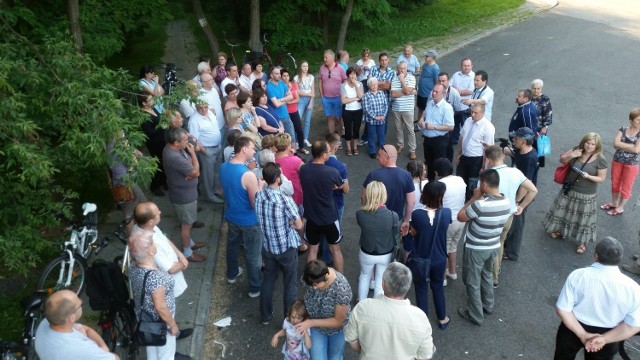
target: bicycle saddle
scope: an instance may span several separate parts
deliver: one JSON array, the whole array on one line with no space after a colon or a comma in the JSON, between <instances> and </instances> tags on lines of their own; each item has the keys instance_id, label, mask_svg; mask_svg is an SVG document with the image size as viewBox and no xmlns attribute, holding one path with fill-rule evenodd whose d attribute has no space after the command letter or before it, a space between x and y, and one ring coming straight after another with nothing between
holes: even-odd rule
<instances>
[{"instance_id":1,"label":"bicycle saddle","mask_svg":"<svg viewBox=\"0 0 640 360\"><path fill-rule=\"evenodd\" d=\"M97 210L97 205L92 203L84 203L82 206L83 212L83 216L85 216L88 214Z\"/></svg>"}]
</instances>

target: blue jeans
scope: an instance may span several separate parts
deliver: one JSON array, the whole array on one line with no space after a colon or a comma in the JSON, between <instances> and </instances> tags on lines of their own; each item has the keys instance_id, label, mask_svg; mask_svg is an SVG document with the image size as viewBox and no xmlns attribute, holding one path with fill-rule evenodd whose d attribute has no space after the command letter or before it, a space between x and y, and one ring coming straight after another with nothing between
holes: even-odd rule
<instances>
[{"instance_id":1,"label":"blue jeans","mask_svg":"<svg viewBox=\"0 0 640 360\"><path fill-rule=\"evenodd\" d=\"M439 320L443 320L447 317L446 310L446 305L443 285L446 262L442 262L437 264L431 263L429 279L425 279L421 277L413 271L412 272L416 296L416 306L422 310L426 314L428 314L428 291L430 286L433 293L433 299L436 315Z\"/></svg>"},{"instance_id":2,"label":"blue jeans","mask_svg":"<svg viewBox=\"0 0 640 360\"><path fill-rule=\"evenodd\" d=\"M282 122L285 132L290 135L292 140L292 145L296 140L296 135L293 123L289 116L285 117L287 118L282 118L278 120Z\"/></svg>"},{"instance_id":3,"label":"blue jeans","mask_svg":"<svg viewBox=\"0 0 640 360\"><path fill-rule=\"evenodd\" d=\"M235 279L238 275L239 264L238 263L239 248L242 244L244 249L250 292L257 292L261 290L261 273L262 259L261 255L262 245L262 235L259 224L244 226L238 225L228 221L228 240L226 257L227 263L227 279Z\"/></svg>"},{"instance_id":4,"label":"blue jeans","mask_svg":"<svg viewBox=\"0 0 640 360\"><path fill-rule=\"evenodd\" d=\"M298 274L297 276L298 258L297 248L290 248L282 254L273 254L263 249L262 254L265 265L265 270L261 290L260 304L261 320L266 321L271 320L273 312L273 292L278 275L281 271L283 278L283 317L285 317L292 303L296 300L298 295L297 286Z\"/></svg>"},{"instance_id":5,"label":"blue jeans","mask_svg":"<svg viewBox=\"0 0 640 360\"><path fill-rule=\"evenodd\" d=\"M316 360L342 360L345 343L344 333L342 330L335 334L329 336L321 333L314 328L310 328L312 347L310 350L311 359Z\"/></svg>"},{"instance_id":6,"label":"blue jeans","mask_svg":"<svg viewBox=\"0 0 640 360\"><path fill-rule=\"evenodd\" d=\"M368 124L368 145L369 151L368 149L369 154L375 154L379 148L380 148L385 144L386 130L386 124L376 125Z\"/></svg>"},{"instance_id":7,"label":"blue jeans","mask_svg":"<svg viewBox=\"0 0 640 360\"><path fill-rule=\"evenodd\" d=\"M311 123L313 108L313 99L308 96L299 96L298 110L301 120L303 127L303 134L305 139L309 139L309 135ZM308 109L309 104L311 104L312 109Z\"/></svg>"}]
</instances>

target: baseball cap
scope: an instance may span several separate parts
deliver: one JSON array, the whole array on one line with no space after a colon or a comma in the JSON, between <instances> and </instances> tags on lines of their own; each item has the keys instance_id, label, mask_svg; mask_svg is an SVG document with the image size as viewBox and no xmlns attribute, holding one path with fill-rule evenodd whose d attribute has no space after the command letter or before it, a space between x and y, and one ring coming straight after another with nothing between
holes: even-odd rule
<instances>
[{"instance_id":1,"label":"baseball cap","mask_svg":"<svg viewBox=\"0 0 640 360\"><path fill-rule=\"evenodd\" d=\"M509 133L510 137L518 137L524 140L534 140L536 136L536 134L528 127L522 127L518 129Z\"/></svg>"},{"instance_id":2,"label":"baseball cap","mask_svg":"<svg viewBox=\"0 0 640 360\"><path fill-rule=\"evenodd\" d=\"M427 56L431 57L436 58L438 55L437 51L433 49L430 49L423 54L426 56Z\"/></svg>"}]
</instances>

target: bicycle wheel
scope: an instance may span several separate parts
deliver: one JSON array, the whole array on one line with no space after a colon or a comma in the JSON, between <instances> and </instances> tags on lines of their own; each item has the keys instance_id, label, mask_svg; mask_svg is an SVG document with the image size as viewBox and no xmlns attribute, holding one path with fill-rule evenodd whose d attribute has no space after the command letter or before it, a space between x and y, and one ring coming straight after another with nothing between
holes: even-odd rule
<instances>
[{"instance_id":1,"label":"bicycle wheel","mask_svg":"<svg viewBox=\"0 0 640 360\"><path fill-rule=\"evenodd\" d=\"M623 360L627 360L636 359L640 359L640 337L636 335L620 343L619 353Z\"/></svg>"},{"instance_id":2,"label":"bicycle wheel","mask_svg":"<svg viewBox=\"0 0 640 360\"><path fill-rule=\"evenodd\" d=\"M284 54L280 60L280 65L289 70L291 74L296 74L297 72L297 64L295 60L292 55L288 54Z\"/></svg>"},{"instance_id":3,"label":"bicycle wheel","mask_svg":"<svg viewBox=\"0 0 640 360\"><path fill-rule=\"evenodd\" d=\"M125 308L119 308L113 312L112 318L107 323L103 324L102 338L110 349L110 351L116 354L122 359L135 359L136 348L135 343L133 340L133 335L135 331L135 324L133 321L129 310Z\"/></svg>"},{"instance_id":4,"label":"bicycle wheel","mask_svg":"<svg viewBox=\"0 0 640 360\"><path fill-rule=\"evenodd\" d=\"M74 254L74 264L72 269L70 269L70 262L66 254L51 261L45 268L38 282L38 289L45 291L50 294L62 289L67 289L73 291L79 295L84 288L88 266L84 258L77 254ZM71 280L69 285L65 286L69 271L71 271Z\"/></svg>"}]
</instances>

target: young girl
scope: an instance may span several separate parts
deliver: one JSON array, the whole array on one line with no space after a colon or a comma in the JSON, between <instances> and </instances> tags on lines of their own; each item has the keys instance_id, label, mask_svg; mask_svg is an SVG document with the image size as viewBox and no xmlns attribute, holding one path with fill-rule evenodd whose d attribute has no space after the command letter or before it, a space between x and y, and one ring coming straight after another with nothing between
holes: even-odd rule
<instances>
[{"instance_id":1,"label":"young girl","mask_svg":"<svg viewBox=\"0 0 640 360\"><path fill-rule=\"evenodd\" d=\"M279 338L286 335L286 340L283 345L282 352L284 355L284 360L310 360L309 349L312 347L309 329L303 333L305 334L300 334L295 328L294 326L309 318L304 304L301 300L294 301L289 310L287 317L283 322L283 329L276 333L272 338L271 345L274 349L277 346Z\"/></svg>"},{"instance_id":2,"label":"young girl","mask_svg":"<svg viewBox=\"0 0 640 360\"><path fill-rule=\"evenodd\" d=\"M304 164L300 158L294 155L291 146L291 136L286 133L276 135L276 139L275 143L277 151L275 155L275 162L281 166L282 173L292 182L294 190L293 197L294 202L299 208L302 206L303 198L303 194L299 174L300 167Z\"/></svg>"},{"instance_id":3,"label":"young girl","mask_svg":"<svg viewBox=\"0 0 640 360\"><path fill-rule=\"evenodd\" d=\"M412 160L407 163L406 169L411 175L413 179L414 184L416 191L414 192L415 196L415 201L414 210L420 209L424 209L426 207L420 201L420 200L424 186L428 183L428 179L426 177L426 168L425 164L416 160Z\"/></svg>"},{"instance_id":4,"label":"young girl","mask_svg":"<svg viewBox=\"0 0 640 360\"><path fill-rule=\"evenodd\" d=\"M315 96L315 92L314 79L313 75L309 74L309 63L306 61L302 61L300 67L299 73L294 78L295 83L297 84L299 97L298 110L302 122L303 128L304 142L307 147L312 147L308 140L309 136L311 122L311 118L313 110L313 99Z\"/></svg>"},{"instance_id":5,"label":"young girl","mask_svg":"<svg viewBox=\"0 0 640 360\"><path fill-rule=\"evenodd\" d=\"M304 154L308 155L309 151L303 148L305 147L303 131L300 118L298 110L298 104L299 100L298 92L298 88L295 81L291 81L290 73L288 69L285 68L281 70L282 80L287 86L290 92L293 97L293 99L286 103L287 109L290 118L294 126L297 143L297 151L301 152Z\"/></svg>"}]
</instances>

